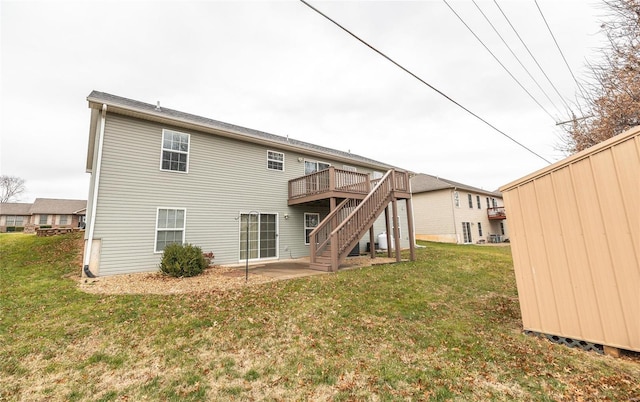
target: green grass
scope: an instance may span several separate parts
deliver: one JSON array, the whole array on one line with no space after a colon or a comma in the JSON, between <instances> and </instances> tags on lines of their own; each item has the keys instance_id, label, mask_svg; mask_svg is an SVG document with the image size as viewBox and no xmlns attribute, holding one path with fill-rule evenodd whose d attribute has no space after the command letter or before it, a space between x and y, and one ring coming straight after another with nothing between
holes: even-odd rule
<instances>
[{"instance_id":1,"label":"green grass","mask_svg":"<svg viewBox=\"0 0 640 402\"><path fill-rule=\"evenodd\" d=\"M581 400L626 400L640 396L640 362L630 358L617 359L572 349L522 334L518 302L509 248L422 243L417 261L342 271L335 274L264 284L230 291L180 295L96 295L80 292L73 278L80 274L79 252L82 242L77 234L42 238L21 234L0 234L0 400L156 400L179 401L232 400Z\"/></svg>"}]
</instances>

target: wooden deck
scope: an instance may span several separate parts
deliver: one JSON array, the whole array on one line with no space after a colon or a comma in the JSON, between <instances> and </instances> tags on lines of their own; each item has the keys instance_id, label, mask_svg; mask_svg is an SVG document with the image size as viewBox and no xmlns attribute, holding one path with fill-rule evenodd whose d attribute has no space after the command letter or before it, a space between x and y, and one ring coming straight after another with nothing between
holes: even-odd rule
<instances>
[{"instance_id":1,"label":"wooden deck","mask_svg":"<svg viewBox=\"0 0 640 402\"><path fill-rule=\"evenodd\" d=\"M352 199L363 200L371 191L380 179L370 179L368 174L349 171L336 168L332 166L327 169L294 179L290 180L288 184L288 205L296 205L331 198ZM395 184L394 189L396 193L396 198L404 199L411 198L409 184L409 176L407 172L395 172Z\"/></svg>"}]
</instances>

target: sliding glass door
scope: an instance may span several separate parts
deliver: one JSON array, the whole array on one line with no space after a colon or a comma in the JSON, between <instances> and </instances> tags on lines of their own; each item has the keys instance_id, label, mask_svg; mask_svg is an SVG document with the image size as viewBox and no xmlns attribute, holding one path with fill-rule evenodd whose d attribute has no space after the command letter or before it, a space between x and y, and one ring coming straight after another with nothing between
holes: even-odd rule
<instances>
[{"instance_id":1,"label":"sliding glass door","mask_svg":"<svg viewBox=\"0 0 640 402\"><path fill-rule=\"evenodd\" d=\"M251 214L241 214L240 235L240 260L245 260L248 252L249 259L261 259L277 257L277 214L271 214L253 213Z\"/></svg>"}]
</instances>

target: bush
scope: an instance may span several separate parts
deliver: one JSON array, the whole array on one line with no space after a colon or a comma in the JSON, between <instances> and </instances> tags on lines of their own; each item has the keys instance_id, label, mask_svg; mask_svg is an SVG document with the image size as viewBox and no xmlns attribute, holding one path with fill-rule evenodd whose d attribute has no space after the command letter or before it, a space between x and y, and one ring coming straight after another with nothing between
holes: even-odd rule
<instances>
[{"instance_id":1,"label":"bush","mask_svg":"<svg viewBox=\"0 0 640 402\"><path fill-rule=\"evenodd\" d=\"M47 229L52 228L52 225L40 225L39 228L42 229Z\"/></svg>"},{"instance_id":2,"label":"bush","mask_svg":"<svg viewBox=\"0 0 640 402\"><path fill-rule=\"evenodd\" d=\"M207 264L203 255L201 248L190 244L183 244L175 243L165 246L160 264L160 269L163 273L173 277L191 277L201 274L207 266Z\"/></svg>"},{"instance_id":3,"label":"bush","mask_svg":"<svg viewBox=\"0 0 640 402\"><path fill-rule=\"evenodd\" d=\"M209 252L207 253L203 253L203 258L204 256L205 262L207 267L211 266L212 263L214 258L214 254L213 252Z\"/></svg>"}]
</instances>

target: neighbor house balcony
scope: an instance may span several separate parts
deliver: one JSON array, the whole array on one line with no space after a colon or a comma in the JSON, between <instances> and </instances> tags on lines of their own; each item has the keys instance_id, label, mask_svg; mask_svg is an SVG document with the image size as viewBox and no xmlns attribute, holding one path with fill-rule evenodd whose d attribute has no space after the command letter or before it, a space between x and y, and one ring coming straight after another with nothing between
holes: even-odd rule
<instances>
[{"instance_id":1,"label":"neighbor house balcony","mask_svg":"<svg viewBox=\"0 0 640 402\"><path fill-rule=\"evenodd\" d=\"M288 184L288 205L294 205L323 200L331 198L352 199L364 199L377 184L380 179L370 179L369 174L354 172L336 168L332 166L327 169L294 179L290 180ZM407 172L402 172L394 171L394 189L398 198L410 198L409 181L409 176Z\"/></svg>"},{"instance_id":2,"label":"neighbor house balcony","mask_svg":"<svg viewBox=\"0 0 640 402\"><path fill-rule=\"evenodd\" d=\"M493 208L487 208L488 219L491 220L502 220L506 219L505 207L495 207Z\"/></svg>"}]
</instances>

